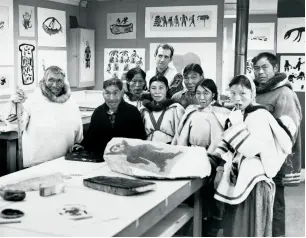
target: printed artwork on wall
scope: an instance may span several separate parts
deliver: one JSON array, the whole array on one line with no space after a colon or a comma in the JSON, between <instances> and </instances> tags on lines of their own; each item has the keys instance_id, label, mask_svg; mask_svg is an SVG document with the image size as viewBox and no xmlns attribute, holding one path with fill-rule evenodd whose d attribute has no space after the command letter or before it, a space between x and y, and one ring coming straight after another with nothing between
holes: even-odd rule
<instances>
[{"instance_id":1,"label":"printed artwork on wall","mask_svg":"<svg viewBox=\"0 0 306 238\"><path fill-rule=\"evenodd\" d=\"M61 47L66 47L66 12L64 11L50 9L44 8L37 8L38 28L38 46Z\"/></svg>"},{"instance_id":2,"label":"printed artwork on wall","mask_svg":"<svg viewBox=\"0 0 306 238\"><path fill-rule=\"evenodd\" d=\"M10 95L12 92L13 94L14 86L14 67L12 66L10 67L0 67L0 95Z\"/></svg>"},{"instance_id":3,"label":"printed artwork on wall","mask_svg":"<svg viewBox=\"0 0 306 238\"><path fill-rule=\"evenodd\" d=\"M80 50L81 50L80 54L81 58L80 78L80 82L94 81L95 65L95 52L94 45L95 47L94 36L94 31L89 30L85 29L82 29L80 38L81 40L81 46Z\"/></svg>"},{"instance_id":4,"label":"printed artwork on wall","mask_svg":"<svg viewBox=\"0 0 306 238\"><path fill-rule=\"evenodd\" d=\"M145 37L217 37L217 5L208 5L206 6L184 6L162 7L147 7L145 15Z\"/></svg>"},{"instance_id":5,"label":"printed artwork on wall","mask_svg":"<svg viewBox=\"0 0 306 238\"><path fill-rule=\"evenodd\" d=\"M136 39L136 20L137 22L136 16L136 12L132 12L130 13L108 13L107 16L107 39Z\"/></svg>"},{"instance_id":6,"label":"printed artwork on wall","mask_svg":"<svg viewBox=\"0 0 306 238\"><path fill-rule=\"evenodd\" d=\"M57 66L61 68L64 72L66 76L66 80L68 80L67 69L67 52L64 50L39 50L37 56L38 54L38 77L39 81L43 78L44 72L49 66Z\"/></svg>"},{"instance_id":7,"label":"printed artwork on wall","mask_svg":"<svg viewBox=\"0 0 306 238\"><path fill-rule=\"evenodd\" d=\"M175 67L178 72L182 73L185 66L191 63L196 63L200 64L204 72L205 78L210 78L216 81L216 43L168 43L174 47L174 52L173 61L169 65L169 67ZM154 55L157 47L159 43L150 43L150 69L156 68L156 63Z\"/></svg>"},{"instance_id":8,"label":"printed artwork on wall","mask_svg":"<svg viewBox=\"0 0 306 238\"><path fill-rule=\"evenodd\" d=\"M249 23L248 28L248 49L251 50L274 50L275 32L275 24L273 23ZM236 27L236 23L233 23L233 39L232 44L234 50L235 47L235 41Z\"/></svg>"},{"instance_id":9,"label":"printed artwork on wall","mask_svg":"<svg viewBox=\"0 0 306 238\"><path fill-rule=\"evenodd\" d=\"M277 53L305 53L305 18L303 17L297 17L295 18L278 18L277 35Z\"/></svg>"},{"instance_id":10,"label":"printed artwork on wall","mask_svg":"<svg viewBox=\"0 0 306 238\"><path fill-rule=\"evenodd\" d=\"M37 50L36 45L36 41L34 40L19 40L18 43L18 86L23 89L26 90L30 90L36 87L37 85L38 79L37 81L36 54Z\"/></svg>"},{"instance_id":11,"label":"printed artwork on wall","mask_svg":"<svg viewBox=\"0 0 306 238\"><path fill-rule=\"evenodd\" d=\"M35 15L35 8L31 6L19 5L19 34L20 36L29 37L35 37L35 26L36 22Z\"/></svg>"},{"instance_id":12,"label":"printed artwork on wall","mask_svg":"<svg viewBox=\"0 0 306 238\"><path fill-rule=\"evenodd\" d=\"M14 31L13 26L13 0L4 0L0 1L0 46L1 44L0 51L0 65L14 65L14 39L13 35Z\"/></svg>"},{"instance_id":13,"label":"printed artwork on wall","mask_svg":"<svg viewBox=\"0 0 306 238\"><path fill-rule=\"evenodd\" d=\"M106 48L104 51L104 80L107 80L113 77L121 78L123 73L126 72L132 68L136 67L140 67L141 69L145 70L145 49L139 48Z\"/></svg>"},{"instance_id":14,"label":"printed artwork on wall","mask_svg":"<svg viewBox=\"0 0 306 238\"><path fill-rule=\"evenodd\" d=\"M304 84L305 86L305 56L288 56L282 55L280 58L280 72L285 72L289 81L292 85L294 91L305 91Z\"/></svg>"}]
</instances>

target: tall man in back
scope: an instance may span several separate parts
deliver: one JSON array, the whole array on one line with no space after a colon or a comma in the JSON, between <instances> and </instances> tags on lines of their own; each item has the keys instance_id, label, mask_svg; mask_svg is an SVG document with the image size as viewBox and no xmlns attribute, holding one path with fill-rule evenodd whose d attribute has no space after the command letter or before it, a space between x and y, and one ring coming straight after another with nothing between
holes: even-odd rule
<instances>
[{"instance_id":1,"label":"tall man in back","mask_svg":"<svg viewBox=\"0 0 306 238\"><path fill-rule=\"evenodd\" d=\"M291 84L287 79L285 73L278 73L278 68L277 59L275 55L264 51L252 59L255 77L256 91L256 102L266 106L276 119L285 126L289 125L285 122L292 119L296 128L288 128L290 132L295 132L291 135L294 142L294 145L292 149L292 154L288 156L281 169L273 180L276 185L276 191L273 212L273 237L281 236L285 236L285 207L284 186L292 186L300 184L301 158L301 142L300 125L302 118L301 106L296 94L293 90Z\"/></svg>"},{"instance_id":2,"label":"tall man in back","mask_svg":"<svg viewBox=\"0 0 306 238\"><path fill-rule=\"evenodd\" d=\"M162 75L167 78L169 87L170 88L170 92L172 95L177 92L182 90L183 88L183 77L181 73L177 72L176 68L172 67L169 67L169 63L173 60L174 50L174 49L171 45L167 44L159 44L156 49L154 55L156 63L156 68L150 70L146 72L146 78L147 88L149 88L149 82L151 78L158 75Z\"/></svg>"}]
</instances>

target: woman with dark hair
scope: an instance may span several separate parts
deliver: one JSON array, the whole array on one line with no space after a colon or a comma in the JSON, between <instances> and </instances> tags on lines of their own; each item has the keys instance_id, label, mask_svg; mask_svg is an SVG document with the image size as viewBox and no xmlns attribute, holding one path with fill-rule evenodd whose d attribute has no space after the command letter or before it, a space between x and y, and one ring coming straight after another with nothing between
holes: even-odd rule
<instances>
[{"instance_id":1,"label":"woman with dark hair","mask_svg":"<svg viewBox=\"0 0 306 238\"><path fill-rule=\"evenodd\" d=\"M172 96L172 100L173 99L181 104L185 108L186 108L190 105L197 104L197 101L195 95L195 88L197 84L200 80L204 79L204 73L200 65L198 64L192 63L187 65L184 69L183 73L184 81L185 88L183 90L176 93Z\"/></svg>"},{"instance_id":2,"label":"woman with dark hair","mask_svg":"<svg viewBox=\"0 0 306 238\"><path fill-rule=\"evenodd\" d=\"M140 68L131 68L126 74L127 90L123 98L126 102L132 105L133 105L139 109L142 107L142 103L144 99L144 98L148 98L149 93L145 92L146 88L146 83L145 79L146 77L146 73Z\"/></svg>"},{"instance_id":3,"label":"woman with dark hair","mask_svg":"<svg viewBox=\"0 0 306 238\"><path fill-rule=\"evenodd\" d=\"M164 142L170 145L176 133L180 120L184 113L184 109L181 105L170 98L169 88L168 81L163 75L159 75L151 78L149 84L149 89L152 100L144 100L143 104L144 108L141 111L145 127L147 138L147 140Z\"/></svg>"},{"instance_id":4,"label":"woman with dark hair","mask_svg":"<svg viewBox=\"0 0 306 238\"><path fill-rule=\"evenodd\" d=\"M210 156L212 167L216 169L216 174L214 184L216 190L214 195L215 199L225 204L225 211L223 219L223 234L227 237L258 237L272 236L273 200L274 202L275 185L272 179L277 173L281 167L287 155L291 153L292 143L292 135L297 129L292 119L288 116L283 116L277 121L265 107L255 103L256 89L254 82L245 75L238 75L232 79L229 85L231 101L236 106L230 113L226 122L225 130L221 137L217 148Z\"/></svg>"},{"instance_id":5,"label":"woman with dark hair","mask_svg":"<svg viewBox=\"0 0 306 238\"><path fill-rule=\"evenodd\" d=\"M220 137L224 130L225 121L227 118L230 111L227 109L220 106L217 101L218 97L218 91L216 85L212 79L203 79L196 84L195 89L195 97L197 101L197 105L191 105L187 108L178 128L178 132L175 138L172 143L173 144L189 146L200 146L205 147L209 151L214 151L215 141Z\"/></svg>"},{"instance_id":6,"label":"woman with dark hair","mask_svg":"<svg viewBox=\"0 0 306 238\"><path fill-rule=\"evenodd\" d=\"M73 146L72 150L80 150L84 149L90 152L93 152L97 154L103 154L107 143L114 137L120 137L140 139L145 139L145 134L144 127L139 110L134 106L127 103L122 99L123 95L123 84L121 80L117 78L113 78L103 82L103 95L105 103L95 109L90 122L89 128L82 142Z\"/></svg>"}]
</instances>

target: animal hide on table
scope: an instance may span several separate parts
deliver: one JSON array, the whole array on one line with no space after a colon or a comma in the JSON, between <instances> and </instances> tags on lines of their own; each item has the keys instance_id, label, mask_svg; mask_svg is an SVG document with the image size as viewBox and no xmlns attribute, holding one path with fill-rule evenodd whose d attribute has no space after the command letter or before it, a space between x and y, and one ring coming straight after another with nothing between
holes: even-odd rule
<instances>
[{"instance_id":1,"label":"animal hide on table","mask_svg":"<svg viewBox=\"0 0 306 238\"><path fill-rule=\"evenodd\" d=\"M136 139L118 138L114 138L108 143L104 153L104 158L111 170L124 174L137 177L148 178L173 179L178 178L203 178L210 175L211 171L211 166L204 147L195 147L175 146L157 142L145 141Z\"/></svg>"}]
</instances>

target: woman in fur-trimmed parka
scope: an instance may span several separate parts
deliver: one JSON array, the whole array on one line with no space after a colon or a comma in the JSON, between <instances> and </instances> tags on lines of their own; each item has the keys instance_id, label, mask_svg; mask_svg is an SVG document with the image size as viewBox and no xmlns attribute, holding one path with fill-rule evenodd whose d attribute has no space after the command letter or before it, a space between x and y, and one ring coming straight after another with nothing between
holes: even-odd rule
<instances>
[{"instance_id":1,"label":"woman in fur-trimmed parka","mask_svg":"<svg viewBox=\"0 0 306 238\"><path fill-rule=\"evenodd\" d=\"M147 136L147 140L154 141L165 142L163 143L171 144L174 137L177 132L178 126L182 117L184 113L184 109L181 105L170 98L169 93L169 88L167 79L161 75L151 77L149 85L149 89L152 99L153 100L144 100L143 104L144 108L141 111L142 116L144 123Z\"/></svg>"}]
</instances>

